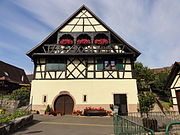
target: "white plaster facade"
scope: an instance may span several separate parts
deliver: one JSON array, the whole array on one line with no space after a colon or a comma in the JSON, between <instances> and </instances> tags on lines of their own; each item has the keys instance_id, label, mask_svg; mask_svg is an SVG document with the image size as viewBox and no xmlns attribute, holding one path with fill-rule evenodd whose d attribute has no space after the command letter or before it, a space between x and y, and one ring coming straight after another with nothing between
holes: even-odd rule
<instances>
[{"instance_id":1,"label":"white plaster facade","mask_svg":"<svg viewBox=\"0 0 180 135\"><path fill-rule=\"evenodd\" d=\"M172 97L173 103L173 107L175 111L178 111L178 105L176 91L180 91L180 78L179 80L180 76L179 73L180 75L180 71L176 76L175 79L174 79L172 84L170 88L171 90Z\"/></svg>"},{"instance_id":2,"label":"white plaster facade","mask_svg":"<svg viewBox=\"0 0 180 135\"><path fill-rule=\"evenodd\" d=\"M39 110L40 106L41 110L45 110L47 104L51 105L53 109L54 99L61 93L59 92L65 91L69 92L75 101L75 103L74 110L78 109L82 110L86 107L95 105L96 106L104 106L106 110L110 110L109 106L110 104L114 104L113 95L116 94L127 94L127 97L128 111L132 112L137 111L137 102L138 104L137 91L136 80L134 79L122 79L108 80L102 79L98 80L90 79L86 79L82 80L32 80L31 99L34 101L31 101L33 105L33 110ZM43 104L43 96L47 94L47 102ZM83 103L83 95L87 95L87 101ZM83 107L78 107L81 106Z\"/></svg>"}]
</instances>

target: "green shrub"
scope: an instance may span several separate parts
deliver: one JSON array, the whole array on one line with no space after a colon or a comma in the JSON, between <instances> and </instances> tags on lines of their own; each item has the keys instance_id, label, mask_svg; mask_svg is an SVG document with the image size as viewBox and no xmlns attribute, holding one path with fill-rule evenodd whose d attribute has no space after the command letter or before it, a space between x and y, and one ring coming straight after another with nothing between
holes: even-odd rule
<instances>
[{"instance_id":1,"label":"green shrub","mask_svg":"<svg viewBox=\"0 0 180 135\"><path fill-rule=\"evenodd\" d=\"M147 116L148 118L148 114L154 107L155 101L155 97L153 93L151 92L140 92L142 93L138 94L139 102L139 109L140 113L143 113L141 114L145 113Z\"/></svg>"},{"instance_id":2,"label":"green shrub","mask_svg":"<svg viewBox=\"0 0 180 135\"><path fill-rule=\"evenodd\" d=\"M17 111L14 113L6 115L8 114L5 114L3 115L8 117L5 117L2 119L0 119L0 124L5 123L13 119L24 116L29 114L29 112L24 110L19 110L21 111ZM9 115L10 116L8 116L8 115ZM3 116L2 115L2 117L3 117Z\"/></svg>"},{"instance_id":3,"label":"green shrub","mask_svg":"<svg viewBox=\"0 0 180 135\"><path fill-rule=\"evenodd\" d=\"M51 109L49 105L47 105L45 112L51 112Z\"/></svg>"},{"instance_id":4,"label":"green shrub","mask_svg":"<svg viewBox=\"0 0 180 135\"><path fill-rule=\"evenodd\" d=\"M19 106L19 107L22 106L27 105L29 103L30 93L30 89L26 87L22 87L22 88L15 90L12 92L12 98L16 100L19 100L20 101Z\"/></svg>"},{"instance_id":5,"label":"green shrub","mask_svg":"<svg viewBox=\"0 0 180 135\"><path fill-rule=\"evenodd\" d=\"M1 96L4 98L11 99L12 99L12 95L10 94L6 95Z\"/></svg>"}]
</instances>

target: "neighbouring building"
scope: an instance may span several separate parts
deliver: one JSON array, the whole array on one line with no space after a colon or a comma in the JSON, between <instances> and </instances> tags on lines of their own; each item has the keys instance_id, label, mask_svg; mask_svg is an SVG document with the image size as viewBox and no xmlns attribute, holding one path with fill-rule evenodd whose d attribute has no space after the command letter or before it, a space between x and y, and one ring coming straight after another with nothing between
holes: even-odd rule
<instances>
[{"instance_id":1,"label":"neighbouring building","mask_svg":"<svg viewBox=\"0 0 180 135\"><path fill-rule=\"evenodd\" d=\"M175 111L179 111L180 113L180 62L175 62L168 77L167 82L165 88L166 89L172 90L171 91L173 103L173 107Z\"/></svg>"},{"instance_id":2,"label":"neighbouring building","mask_svg":"<svg viewBox=\"0 0 180 135\"><path fill-rule=\"evenodd\" d=\"M23 86L29 86L30 84L26 75L23 69L17 67L9 64L2 61L0 61L0 93L6 94L10 93L14 90L19 88Z\"/></svg>"},{"instance_id":3,"label":"neighbouring building","mask_svg":"<svg viewBox=\"0 0 180 135\"><path fill-rule=\"evenodd\" d=\"M28 74L27 77L30 83L32 82L34 75L32 74Z\"/></svg>"},{"instance_id":4,"label":"neighbouring building","mask_svg":"<svg viewBox=\"0 0 180 135\"><path fill-rule=\"evenodd\" d=\"M136 59L141 53L135 49L119 36L91 11L87 7L83 5L61 25L39 44L29 51L27 54L34 62L34 77L31 88L31 95L32 109L43 112L48 104L56 111L60 111L64 114L71 114L73 110L82 110L86 107L104 107L106 110L110 110L110 103L119 106L120 113L132 112L137 111L137 107L138 101L136 80L133 73L134 63Z\"/></svg>"}]
</instances>

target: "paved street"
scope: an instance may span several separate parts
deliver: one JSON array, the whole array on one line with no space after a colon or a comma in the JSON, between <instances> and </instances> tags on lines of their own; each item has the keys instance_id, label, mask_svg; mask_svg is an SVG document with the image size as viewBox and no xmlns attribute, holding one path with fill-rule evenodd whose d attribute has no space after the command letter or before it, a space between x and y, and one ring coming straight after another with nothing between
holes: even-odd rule
<instances>
[{"instance_id":1,"label":"paved street","mask_svg":"<svg viewBox=\"0 0 180 135\"><path fill-rule=\"evenodd\" d=\"M17 132L12 135L25 135L25 134L29 135L33 134L31 135L112 135L113 133L113 123L112 118L102 117L86 117L66 116L59 116L53 117L55 116L34 115L34 120L33 124L25 127L21 129Z\"/></svg>"}]
</instances>

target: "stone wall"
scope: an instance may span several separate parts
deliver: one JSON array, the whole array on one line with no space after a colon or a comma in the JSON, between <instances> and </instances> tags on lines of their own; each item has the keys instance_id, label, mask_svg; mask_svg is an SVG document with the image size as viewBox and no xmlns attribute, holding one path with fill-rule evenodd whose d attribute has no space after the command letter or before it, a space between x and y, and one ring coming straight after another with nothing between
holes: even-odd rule
<instances>
[{"instance_id":1,"label":"stone wall","mask_svg":"<svg viewBox=\"0 0 180 135\"><path fill-rule=\"evenodd\" d=\"M19 103L19 101L17 100L13 100L12 98L12 100L5 98L1 99L0 100L0 108L2 108L8 110L12 110L17 108Z\"/></svg>"},{"instance_id":2,"label":"stone wall","mask_svg":"<svg viewBox=\"0 0 180 135\"><path fill-rule=\"evenodd\" d=\"M14 132L28 124L32 122L33 120L33 115L31 114L26 116L25 116L18 118L17 118L14 120L9 121L8 123L1 126L0 127L0 135L9 135L9 134Z\"/></svg>"}]
</instances>

